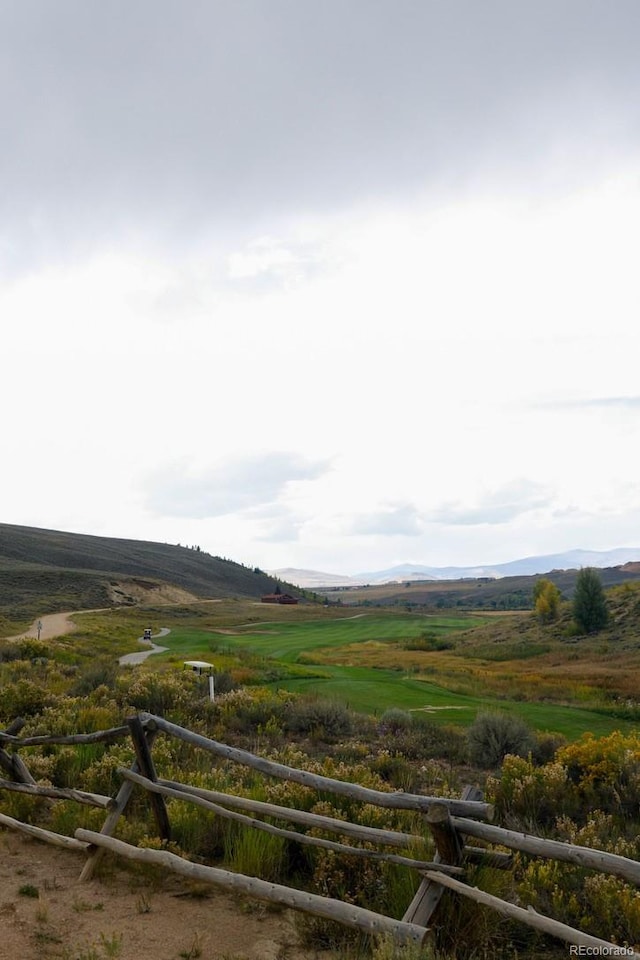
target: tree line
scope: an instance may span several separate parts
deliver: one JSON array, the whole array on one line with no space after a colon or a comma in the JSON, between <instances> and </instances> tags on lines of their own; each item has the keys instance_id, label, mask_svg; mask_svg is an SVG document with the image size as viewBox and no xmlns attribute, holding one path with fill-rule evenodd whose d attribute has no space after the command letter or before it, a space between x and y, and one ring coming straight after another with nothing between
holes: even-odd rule
<instances>
[{"instance_id":1,"label":"tree line","mask_svg":"<svg viewBox=\"0 0 640 960\"><path fill-rule=\"evenodd\" d=\"M609 616L606 597L599 574L594 568L588 567L578 571L572 603L573 618L579 631L588 634L597 632L606 626ZM533 594L534 610L541 623L550 623L559 617L561 594L557 586L544 576L535 583Z\"/></svg>"}]
</instances>

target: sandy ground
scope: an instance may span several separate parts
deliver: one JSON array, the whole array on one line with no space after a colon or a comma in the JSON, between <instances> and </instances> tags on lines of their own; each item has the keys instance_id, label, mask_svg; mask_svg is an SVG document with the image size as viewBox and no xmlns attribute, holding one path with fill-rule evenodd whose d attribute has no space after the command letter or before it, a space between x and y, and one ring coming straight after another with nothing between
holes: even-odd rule
<instances>
[{"instance_id":1,"label":"sandy ground","mask_svg":"<svg viewBox=\"0 0 640 960\"><path fill-rule=\"evenodd\" d=\"M293 912L273 910L255 901L238 901L212 887L201 885L195 887L180 878L168 877L160 890L152 879L120 869L112 860L104 863L101 877L82 884L78 881L85 855L59 849L6 830L0 830L0 960L106 960L109 956L123 960L225 960L331 960L332 953L300 948Z\"/></svg>"},{"instance_id":2,"label":"sandy ground","mask_svg":"<svg viewBox=\"0 0 640 960\"><path fill-rule=\"evenodd\" d=\"M42 615L39 619L35 620L28 630L20 634L6 639L15 640L27 637L37 638L39 636L43 640L47 640L70 633L77 628L72 619L75 612L66 612ZM96 611L81 611L84 612L98 612Z\"/></svg>"}]
</instances>

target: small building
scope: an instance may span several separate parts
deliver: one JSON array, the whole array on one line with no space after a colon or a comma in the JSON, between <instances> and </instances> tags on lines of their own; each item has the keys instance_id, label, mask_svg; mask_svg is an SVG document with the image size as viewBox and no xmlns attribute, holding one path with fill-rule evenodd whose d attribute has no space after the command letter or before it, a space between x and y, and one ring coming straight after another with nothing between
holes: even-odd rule
<instances>
[{"instance_id":1,"label":"small building","mask_svg":"<svg viewBox=\"0 0 640 960\"><path fill-rule=\"evenodd\" d=\"M265 603L284 604L298 604L298 599L286 593L271 593L261 597L261 602Z\"/></svg>"}]
</instances>

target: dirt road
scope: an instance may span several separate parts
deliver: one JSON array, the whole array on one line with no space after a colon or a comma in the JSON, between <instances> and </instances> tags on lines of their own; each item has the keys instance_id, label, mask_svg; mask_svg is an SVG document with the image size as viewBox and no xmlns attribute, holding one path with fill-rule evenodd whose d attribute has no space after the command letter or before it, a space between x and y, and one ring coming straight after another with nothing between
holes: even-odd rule
<instances>
[{"instance_id":1,"label":"dirt road","mask_svg":"<svg viewBox=\"0 0 640 960\"><path fill-rule=\"evenodd\" d=\"M73 620L73 616L78 613L100 612L100 610L110 608L99 608L92 610L64 612L43 615L34 621L27 631L4 639L15 640L27 637L48 640L73 632L77 628Z\"/></svg>"}]
</instances>

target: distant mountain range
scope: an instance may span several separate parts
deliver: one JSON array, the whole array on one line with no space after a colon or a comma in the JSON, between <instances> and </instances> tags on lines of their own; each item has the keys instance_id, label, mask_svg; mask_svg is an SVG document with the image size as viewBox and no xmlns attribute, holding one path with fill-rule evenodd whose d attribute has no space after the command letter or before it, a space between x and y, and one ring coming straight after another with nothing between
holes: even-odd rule
<instances>
[{"instance_id":1,"label":"distant mountain range","mask_svg":"<svg viewBox=\"0 0 640 960\"><path fill-rule=\"evenodd\" d=\"M528 557L500 564L465 567L437 567L411 563L402 564L384 570L364 572L349 576L295 568L285 568L269 571L270 574L305 589L316 589L423 580L449 580L485 578L497 579L512 576L528 576L547 573L553 570L566 570L589 566L599 568L618 566L629 562L640 561L640 548L620 548L607 551L597 551L577 549L561 553Z\"/></svg>"}]
</instances>

